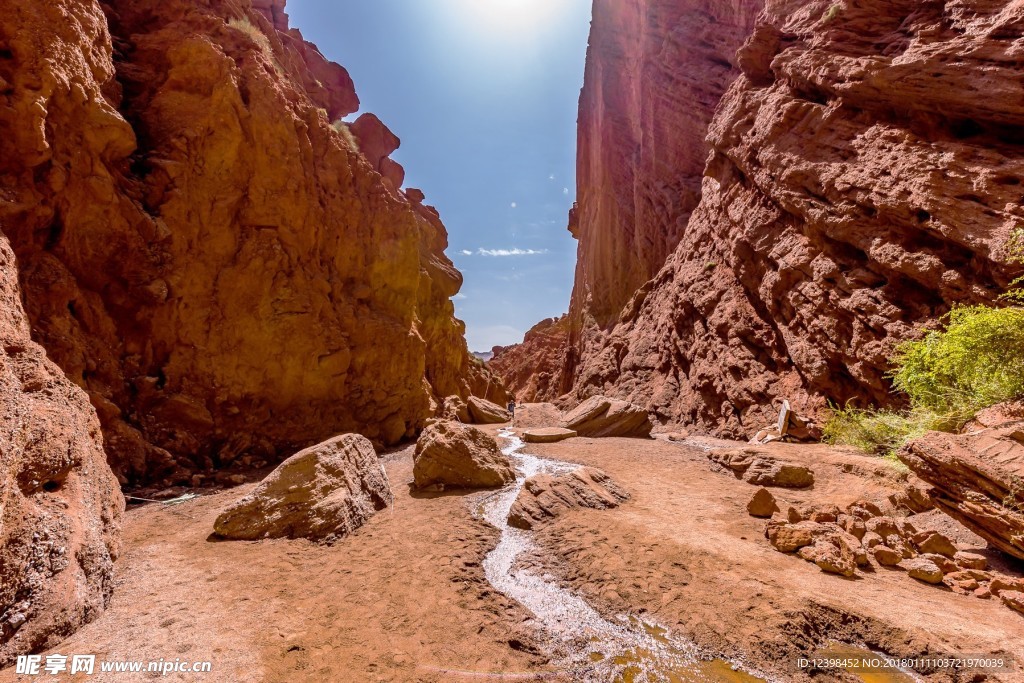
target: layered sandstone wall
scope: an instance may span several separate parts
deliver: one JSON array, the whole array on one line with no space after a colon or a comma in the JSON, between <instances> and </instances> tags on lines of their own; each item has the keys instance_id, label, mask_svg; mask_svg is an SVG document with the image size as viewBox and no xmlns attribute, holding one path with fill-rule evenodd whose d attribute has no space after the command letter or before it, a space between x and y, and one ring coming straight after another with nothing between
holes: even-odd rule
<instances>
[{"instance_id":1,"label":"layered sandstone wall","mask_svg":"<svg viewBox=\"0 0 1024 683\"><path fill-rule=\"evenodd\" d=\"M389 141L381 122L365 117L355 131L331 123L359 108L350 76L290 28L280 0L112 0L102 5L95 0L1 0L0 13L0 126L0 227L18 253L22 291L35 338L73 381L86 389L101 419L110 462L123 482L182 480L244 459L269 461L342 432L356 431L384 445L412 436L444 395L470 393L474 375L451 300L463 278L444 254L448 237L438 216L417 191L401 191L401 170L373 140Z\"/></svg>"},{"instance_id":2,"label":"layered sandstone wall","mask_svg":"<svg viewBox=\"0 0 1024 683\"><path fill-rule=\"evenodd\" d=\"M601 328L613 322L635 291L654 276L674 250L701 195L701 180L709 149L705 141L707 128L723 93L736 76L735 54L753 26L763 0L595 0L583 89L580 98L577 171L578 199L570 229L580 243L571 315L579 322L588 317Z\"/></svg>"},{"instance_id":3,"label":"layered sandstone wall","mask_svg":"<svg viewBox=\"0 0 1024 683\"><path fill-rule=\"evenodd\" d=\"M1024 7L993 2L965 2L772 0L737 58L743 72L725 95L707 132L712 151L702 180L701 199L670 259L605 328L583 322L571 332L564 370L573 400L596 394L614 395L650 406L662 420L694 424L723 436L748 437L770 418L783 397L804 413L817 413L827 401L890 404L895 400L885 377L892 344L940 317L955 303L991 302L1010 279L1004 251L1010 231L1024 222L1024 105L1021 101ZM579 229L601 231L602 223Z\"/></svg>"}]
</instances>

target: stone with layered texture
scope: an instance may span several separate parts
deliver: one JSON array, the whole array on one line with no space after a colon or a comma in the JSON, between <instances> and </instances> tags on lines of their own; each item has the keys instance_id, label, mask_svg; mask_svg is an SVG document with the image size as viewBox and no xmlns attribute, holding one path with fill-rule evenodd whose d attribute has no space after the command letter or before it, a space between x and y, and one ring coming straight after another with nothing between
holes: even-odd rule
<instances>
[{"instance_id":1,"label":"stone with layered texture","mask_svg":"<svg viewBox=\"0 0 1024 683\"><path fill-rule=\"evenodd\" d=\"M454 422L442 421L428 427L418 438L414 456L414 486L419 489L434 488L444 489L455 488L496 488L512 482L516 477L509 460L500 450L494 438L477 428Z\"/></svg>"},{"instance_id":2,"label":"stone with layered texture","mask_svg":"<svg viewBox=\"0 0 1024 683\"><path fill-rule=\"evenodd\" d=\"M295 454L280 465L250 493L226 509L215 521L214 530L218 536L235 540L256 540L264 538L303 538L317 541L343 538L362 526L377 512L393 504L393 494L386 474L371 443L360 435L347 434L339 436Z\"/></svg>"},{"instance_id":3,"label":"stone with layered texture","mask_svg":"<svg viewBox=\"0 0 1024 683\"><path fill-rule=\"evenodd\" d=\"M896 401L886 377L893 342L913 336L921 323L937 320L955 303L991 302L1014 274L1005 263L1007 237L1024 219L1020 188L1024 167L1019 151L1024 109L1021 102L1018 35L1024 8L998 3L922 3L912 0L843 3L832 13L827 2L772 0L735 60L740 73L721 101L711 124L695 133L711 147L699 191L701 201L682 230L654 215L643 222L645 231L680 236L664 266L647 281L631 286L628 277L595 277L594 272L634 272L635 258L612 219L599 219L593 206L634 207L632 176L644 167L643 154L629 138L655 131L667 119L687 116L690 108L675 107L628 127L614 96L584 97L581 112L581 205L574 218L581 247L562 379L552 383L578 399L597 392L643 405L664 421L692 424L720 436L746 439L775 417L770 407L786 397L798 414L816 417L828 402L891 405ZM637 53L596 40L589 61L609 79L641 84L643 60L615 59ZM701 69L686 50L657 52L656 68ZM690 167L675 160L643 183L645 187L669 186ZM629 153L597 153L592 140L626 140ZM626 34L603 13L595 13L595 35ZM745 16L758 2L728 4ZM625 198L600 178L619 178ZM672 8L695 7L702 3L674 0Z\"/></svg>"},{"instance_id":4,"label":"stone with layered texture","mask_svg":"<svg viewBox=\"0 0 1024 683\"><path fill-rule=\"evenodd\" d=\"M558 475L541 474L528 478L512 506L508 518L509 526L526 530L534 529L538 524L550 521L571 510L584 508L603 510L617 507L630 498L629 494L615 483L606 473L595 468L583 467L572 472Z\"/></svg>"},{"instance_id":5,"label":"stone with layered texture","mask_svg":"<svg viewBox=\"0 0 1024 683\"><path fill-rule=\"evenodd\" d=\"M99 422L86 394L69 381L38 344L31 341L29 323L23 311L14 255L6 239L0 234L0 569L0 667L6 666L18 655L44 651L103 612L114 589L113 562L119 551L120 522L125 503L104 456Z\"/></svg>"},{"instance_id":6,"label":"stone with layered texture","mask_svg":"<svg viewBox=\"0 0 1024 683\"><path fill-rule=\"evenodd\" d=\"M936 506L989 542L993 547L1024 561L1024 421L1006 426L963 435L956 435L934 432L912 442L898 452L898 456L915 474L933 487L932 496Z\"/></svg>"},{"instance_id":7,"label":"stone with layered texture","mask_svg":"<svg viewBox=\"0 0 1024 683\"><path fill-rule=\"evenodd\" d=\"M577 432L579 436L598 437L625 437L646 438L650 436L653 426L649 414L645 409L627 402L600 396L595 396L585 401L563 416L563 427Z\"/></svg>"},{"instance_id":8,"label":"stone with layered texture","mask_svg":"<svg viewBox=\"0 0 1024 683\"><path fill-rule=\"evenodd\" d=\"M271 461L339 433L358 432L383 445L414 437L446 396L476 394L503 401L501 385L470 361L451 300L463 279L444 253L448 237L436 210L396 190L397 168L380 166L393 143L380 127L381 147L363 130L364 155L331 123L359 108L349 74L286 26L283 1L181 0L58 0L18 5L0 20L0 72L7 104L0 111L0 224L18 256L23 295L36 338L71 380L87 390L102 422L108 458L123 483L182 482L247 457Z\"/></svg>"}]
</instances>

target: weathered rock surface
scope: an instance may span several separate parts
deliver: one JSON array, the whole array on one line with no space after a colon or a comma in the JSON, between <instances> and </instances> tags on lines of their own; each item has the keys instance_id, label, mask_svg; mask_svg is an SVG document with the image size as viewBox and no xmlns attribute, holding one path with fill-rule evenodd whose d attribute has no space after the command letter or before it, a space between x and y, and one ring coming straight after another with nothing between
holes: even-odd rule
<instances>
[{"instance_id":1,"label":"weathered rock surface","mask_svg":"<svg viewBox=\"0 0 1024 683\"><path fill-rule=\"evenodd\" d=\"M583 467L567 474L557 475L540 474L527 479L523 488L511 507L508 522L512 527L528 530L543 522L549 521L573 509L585 508L602 510L616 507L630 498L629 494L619 486L603 471L590 467Z\"/></svg>"},{"instance_id":2,"label":"weathered rock surface","mask_svg":"<svg viewBox=\"0 0 1024 683\"><path fill-rule=\"evenodd\" d=\"M468 410L471 422L477 424L503 424L511 421L512 417L511 413L503 407L476 396L471 396L468 400Z\"/></svg>"},{"instance_id":3,"label":"weathered rock surface","mask_svg":"<svg viewBox=\"0 0 1024 683\"><path fill-rule=\"evenodd\" d=\"M336 539L344 537L363 525L377 512L393 504L393 495L386 474L371 443L361 435L341 435L291 456L278 467L251 492L225 510L215 521L214 532L221 537L237 540L257 540L263 538L304 538L312 540Z\"/></svg>"},{"instance_id":4,"label":"weathered rock surface","mask_svg":"<svg viewBox=\"0 0 1024 683\"><path fill-rule=\"evenodd\" d=\"M507 457L500 450L495 439L477 428L453 422L439 422L424 430L417 442L414 458L414 486L421 490L429 487L446 488L489 488L500 487L515 480L515 474Z\"/></svg>"},{"instance_id":5,"label":"weathered rock surface","mask_svg":"<svg viewBox=\"0 0 1024 683\"><path fill-rule=\"evenodd\" d=\"M6 105L0 109L0 225L18 256L23 294L35 336L70 379L88 392L102 422L108 459L123 482L187 481L193 472L220 469L248 456L268 461L341 433L358 432L383 445L413 437L445 396L476 394L500 400L502 392L486 393L485 369L471 365L451 299L463 278L444 254L448 238L436 211L396 189L397 170L384 164L397 141L369 114L353 125L359 136L330 124L360 107L348 73L291 30L281 0L111 0L56 0L10 6L0 22L0 77Z\"/></svg>"},{"instance_id":6,"label":"weathered rock surface","mask_svg":"<svg viewBox=\"0 0 1024 683\"><path fill-rule=\"evenodd\" d=\"M113 562L120 549L119 531L125 501L104 458L99 421L84 392L69 381L30 337L30 326L22 308L14 255L5 237L0 234L0 667L8 665L16 655L43 651L102 613L113 591Z\"/></svg>"},{"instance_id":7,"label":"weathered rock surface","mask_svg":"<svg viewBox=\"0 0 1024 683\"><path fill-rule=\"evenodd\" d=\"M646 410L628 402L600 396L596 396L588 399L563 416L563 427L577 432L580 436L595 437L625 437L646 438L650 436L653 426L650 416Z\"/></svg>"},{"instance_id":8,"label":"weathered rock surface","mask_svg":"<svg viewBox=\"0 0 1024 683\"><path fill-rule=\"evenodd\" d=\"M989 302L1010 280L1004 249L1010 230L1024 222L1020 191L1022 108L1017 37L1023 9L1003 3L928 3L882 0L836 4L806 0L772 0L735 60L741 73L718 104L717 114L706 129L678 132L678 144L704 154L704 132L711 149L701 182L688 196L677 184L695 178L693 163L673 153L657 133L715 107L714 86L705 91L710 108L683 87L672 91L687 103L646 97L645 82L666 72L703 74L707 45L655 51L646 59L621 36L636 35L637 15L658 22L703 2L620 2L619 15L595 11L588 86L581 103L580 204L571 221L581 243L565 355L548 401L565 392L577 400L598 392L648 407L660 420L694 425L720 436L746 439L775 417L770 407L785 397L799 414L813 417L826 402L888 405L895 400L886 377L892 341L912 336L920 323L937 319L955 303ZM717 3L725 26L752 26L759 2ZM715 42L711 51L726 75L740 36ZM687 210L663 211L668 202L650 198L664 188ZM653 103L664 106L640 120L626 113ZM648 28L643 40L655 43L666 33ZM639 206L649 207L641 220L631 221ZM539 358L523 358L523 367L537 367ZM656 253L670 254L659 272ZM515 372L502 371L517 390Z\"/></svg>"},{"instance_id":9,"label":"weathered rock surface","mask_svg":"<svg viewBox=\"0 0 1024 683\"><path fill-rule=\"evenodd\" d=\"M561 441L578 436L576 432L568 429L556 428L537 428L524 431L522 437L524 442L531 443L552 443Z\"/></svg>"},{"instance_id":10,"label":"weathered rock surface","mask_svg":"<svg viewBox=\"0 0 1024 683\"><path fill-rule=\"evenodd\" d=\"M753 485L789 488L806 488L814 485L814 475L811 469L803 465L782 460L756 448L743 448L737 449L712 451L708 452L709 459L718 466L731 471L739 478Z\"/></svg>"},{"instance_id":11,"label":"weathered rock surface","mask_svg":"<svg viewBox=\"0 0 1024 683\"><path fill-rule=\"evenodd\" d=\"M900 459L920 477L934 487L933 500L939 508L985 539L994 547L1019 559L1024 559L1024 423L1014 423L1008 426L959 436L933 432L911 443L899 452Z\"/></svg>"}]
</instances>

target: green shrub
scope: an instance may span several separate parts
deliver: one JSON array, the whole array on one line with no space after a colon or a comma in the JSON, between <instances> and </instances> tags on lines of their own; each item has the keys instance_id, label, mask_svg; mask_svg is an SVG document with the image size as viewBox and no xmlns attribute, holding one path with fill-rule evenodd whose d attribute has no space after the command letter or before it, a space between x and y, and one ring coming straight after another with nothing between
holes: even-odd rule
<instances>
[{"instance_id":1,"label":"green shrub","mask_svg":"<svg viewBox=\"0 0 1024 683\"><path fill-rule=\"evenodd\" d=\"M829 7L823 16L824 23L829 23L836 19L843 11L843 6L839 3L835 3Z\"/></svg>"},{"instance_id":2,"label":"green shrub","mask_svg":"<svg viewBox=\"0 0 1024 683\"><path fill-rule=\"evenodd\" d=\"M919 437L929 431L957 431L965 421L959 416L952 416L923 409L900 411L869 409L841 408L833 406L823 430L823 440L828 444L852 446L869 453L893 457L896 451L910 441Z\"/></svg>"},{"instance_id":3,"label":"green shrub","mask_svg":"<svg viewBox=\"0 0 1024 683\"><path fill-rule=\"evenodd\" d=\"M1024 309L1016 307L1003 308L975 305L954 308L950 313L944 330L928 332L923 339L905 342L898 347L894 359L896 370L892 376L895 389L907 394L913 407L953 416L968 416L985 407L1024 396Z\"/></svg>"}]
</instances>

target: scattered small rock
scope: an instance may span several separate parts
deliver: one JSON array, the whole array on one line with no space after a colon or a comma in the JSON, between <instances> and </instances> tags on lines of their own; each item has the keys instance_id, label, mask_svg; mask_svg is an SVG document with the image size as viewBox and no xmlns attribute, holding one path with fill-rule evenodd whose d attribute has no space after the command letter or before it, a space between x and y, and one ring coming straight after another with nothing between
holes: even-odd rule
<instances>
[{"instance_id":1,"label":"scattered small rock","mask_svg":"<svg viewBox=\"0 0 1024 683\"><path fill-rule=\"evenodd\" d=\"M935 563L927 559L921 558L915 558L902 561L899 566L907 571L911 577L930 584L936 585L942 583L943 577L943 573Z\"/></svg>"},{"instance_id":2,"label":"scattered small rock","mask_svg":"<svg viewBox=\"0 0 1024 683\"><path fill-rule=\"evenodd\" d=\"M768 490L764 488L760 488L754 495L747 505L748 512L751 516L761 518L770 518L773 514L779 510L776 500Z\"/></svg>"},{"instance_id":3,"label":"scattered small rock","mask_svg":"<svg viewBox=\"0 0 1024 683\"><path fill-rule=\"evenodd\" d=\"M987 558L981 555L964 551L958 551L953 557L954 561L962 568L966 569L981 570L986 570L988 562Z\"/></svg>"},{"instance_id":4,"label":"scattered small rock","mask_svg":"<svg viewBox=\"0 0 1024 683\"><path fill-rule=\"evenodd\" d=\"M871 554L878 564L882 566L897 566L904 559L902 554L894 550L883 544L879 544L871 547Z\"/></svg>"},{"instance_id":5,"label":"scattered small rock","mask_svg":"<svg viewBox=\"0 0 1024 683\"><path fill-rule=\"evenodd\" d=\"M924 531L912 536L911 540L918 550L924 554L938 554L951 558L955 556L957 552L957 548L947 537L940 533L933 531Z\"/></svg>"}]
</instances>

